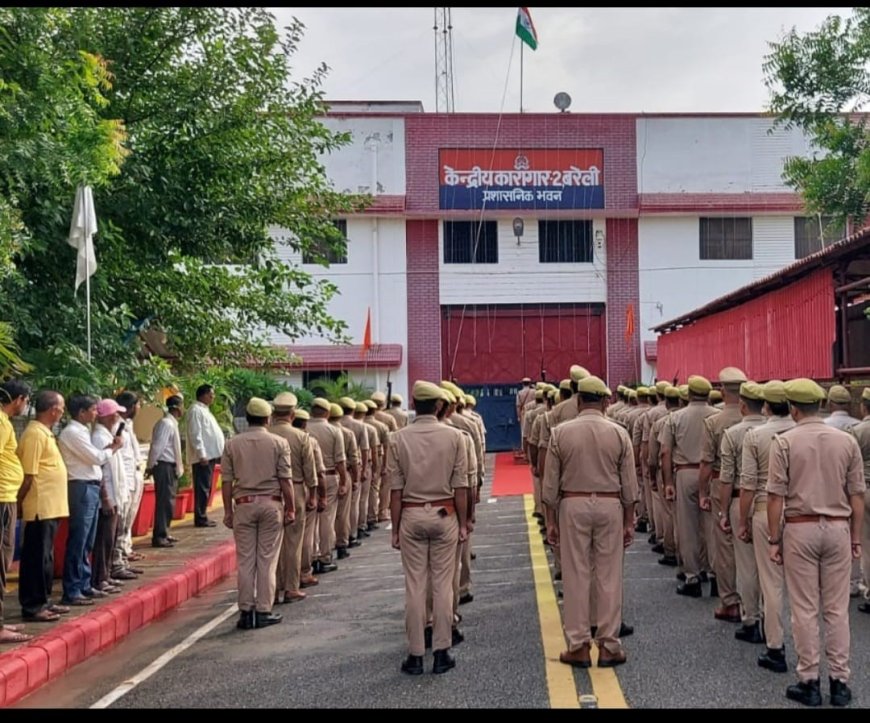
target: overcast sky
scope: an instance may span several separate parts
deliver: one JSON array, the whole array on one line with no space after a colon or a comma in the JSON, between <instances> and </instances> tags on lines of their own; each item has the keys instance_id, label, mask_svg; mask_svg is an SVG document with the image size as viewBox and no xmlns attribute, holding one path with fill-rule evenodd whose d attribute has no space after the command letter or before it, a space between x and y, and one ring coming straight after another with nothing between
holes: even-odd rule
<instances>
[{"instance_id":1,"label":"overcast sky","mask_svg":"<svg viewBox=\"0 0 870 723\"><path fill-rule=\"evenodd\" d=\"M529 112L551 112L555 93L565 90L572 98L571 112L715 112L764 110L768 99L761 67L769 42L778 40L792 25L800 31L814 30L828 14L850 15L848 8L529 8L540 41L537 51L525 50L523 106ZM294 65L298 75L307 76L323 61L331 68L324 86L328 100L420 100L426 111L435 111L435 48L432 8L293 8L270 8L282 26L294 15L307 26ZM455 111L491 112L519 110L519 40L515 35L517 7L497 8L452 8Z\"/></svg>"}]
</instances>

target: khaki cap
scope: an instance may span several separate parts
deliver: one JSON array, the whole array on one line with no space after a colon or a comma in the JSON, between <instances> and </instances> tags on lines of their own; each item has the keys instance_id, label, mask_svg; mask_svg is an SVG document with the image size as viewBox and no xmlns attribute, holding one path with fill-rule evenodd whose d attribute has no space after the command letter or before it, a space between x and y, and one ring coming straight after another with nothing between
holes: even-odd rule
<instances>
[{"instance_id":1,"label":"khaki cap","mask_svg":"<svg viewBox=\"0 0 870 723\"><path fill-rule=\"evenodd\" d=\"M749 380L748 379L743 371L735 367L726 367L719 371L719 377L718 381L722 383L741 383Z\"/></svg>"},{"instance_id":2,"label":"khaki cap","mask_svg":"<svg viewBox=\"0 0 870 723\"><path fill-rule=\"evenodd\" d=\"M370 400L364 400L363 403L366 407L368 411L375 410L377 409L377 405L373 400L369 399Z\"/></svg>"},{"instance_id":3,"label":"khaki cap","mask_svg":"<svg viewBox=\"0 0 870 723\"><path fill-rule=\"evenodd\" d=\"M465 394L465 400L466 406L476 406L476 400L474 396L469 394Z\"/></svg>"},{"instance_id":4,"label":"khaki cap","mask_svg":"<svg viewBox=\"0 0 870 723\"><path fill-rule=\"evenodd\" d=\"M441 390L441 398L449 404L456 404L456 398L452 391L443 387Z\"/></svg>"},{"instance_id":5,"label":"khaki cap","mask_svg":"<svg viewBox=\"0 0 870 723\"><path fill-rule=\"evenodd\" d=\"M577 365L572 365L569 371L569 375L571 380L576 382L581 380L591 375L584 367Z\"/></svg>"},{"instance_id":6,"label":"khaki cap","mask_svg":"<svg viewBox=\"0 0 870 723\"><path fill-rule=\"evenodd\" d=\"M798 378L785 382L785 388L786 396L789 401L801 404L811 404L819 402L825 399L825 391L814 381L807 378Z\"/></svg>"},{"instance_id":7,"label":"khaki cap","mask_svg":"<svg viewBox=\"0 0 870 723\"><path fill-rule=\"evenodd\" d=\"M741 384L739 392L740 396L750 400L763 401L764 399L763 387L759 384L753 381L748 381Z\"/></svg>"},{"instance_id":8,"label":"khaki cap","mask_svg":"<svg viewBox=\"0 0 870 723\"><path fill-rule=\"evenodd\" d=\"M679 393L682 400L688 401L689 397L689 384L683 384L678 387Z\"/></svg>"},{"instance_id":9,"label":"khaki cap","mask_svg":"<svg viewBox=\"0 0 870 723\"><path fill-rule=\"evenodd\" d=\"M272 403L276 409L284 409L295 408L299 402L297 398L292 392L282 392L275 397Z\"/></svg>"},{"instance_id":10,"label":"khaki cap","mask_svg":"<svg viewBox=\"0 0 870 723\"><path fill-rule=\"evenodd\" d=\"M538 389L535 392L535 399L539 401L543 399L546 390Z\"/></svg>"},{"instance_id":11,"label":"khaki cap","mask_svg":"<svg viewBox=\"0 0 870 723\"><path fill-rule=\"evenodd\" d=\"M765 401L776 404L781 404L787 402L787 397L784 383L780 380L771 380L764 384L762 388Z\"/></svg>"},{"instance_id":12,"label":"khaki cap","mask_svg":"<svg viewBox=\"0 0 870 723\"><path fill-rule=\"evenodd\" d=\"M827 396L829 401L838 404L849 404L851 401L851 394L844 386L837 384L839 385L834 385L829 388Z\"/></svg>"},{"instance_id":13,"label":"khaki cap","mask_svg":"<svg viewBox=\"0 0 870 723\"><path fill-rule=\"evenodd\" d=\"M542 381L537 381L535 387L536 385L536 389L545 389L549 387L549 386L546 382Z\"/></svg>"},{"instance_id":14,"label":"khaki cap","mask_svg":"<svg viewBox=\"0 0 870 723\"><path fill-rule=\"evenodd\" d=\"M716 403L723 401L723 396L721 391L714 389L709 393L709 400Z\"/></svg>"},{"instance_id":15,"label":"khaki cap","mask_svg":"<svg viewBox=\"0 0 870 723\"><path fill-rule=\"evenodd\" d=\"M252 397L246 405L246 413L254 417L265 418L271 416L272 412L272 408L268 401L257 397Z\"/></svg>"},{"instance_id":16,"label":"khaki cap","mask_svg":"<svg viewBox=\"0 0 870 723\"><path fill-rule=\"evenodd\" d=\"M680 396L680 392L678 388L670 385L667 385L664 390L663 393L666 398L674 399L678 399Z\"/></svg>"},{"instance_id":17,"label":"khaki cap","mask_svg":"<svg viewBox=\"0 0 870 723\"><path fill-rule=\"evenodd\" d=\"M295 413L295 418L302 420L309 420L310 416L308 412L303 409L298 409Z\"/></svg>"},{"instance_id":18,"label":"khaki cap","mask_svg":"<svg viewBox=\"0 0 870 723\"><path fill-rule=\"evenodd\" d=\"M404 401L403 397L399 394L392 394L390 398L391 403L397 403L401 404L405 402Z\"/></svg>"},{"instance_id":19,"label":"khaki cap","mask_svg":"<svg viewBox=\"0 0 870 723\"><path fill-rule=\"evenodd\" d=\"M629 399L636 399L638 396L636 390L628 388L625 392Z\"/></svg>"},{"instance_id":20,"label":"khaki cap","mask_svg":"<svg viewBox=\"0 0 870 723\"><path fill-rule=\"evenodd\" d=\"M593 394L600 396L604 396L608 397L612 395L611 391L601 379L595 376L590 375L582 379L578 382L578 393Z\"/></svg>"},{"instance_id":21,"label":"khaki cap","mask_svg":"<svg viewBox=\"0 0 870 723\"><path fill-rule=\"evenodd\" d=\"M705 377L698 375L691 375L688 379L688 390L693 393L707 396L712 389L712 385Z\"/></svg>"},{"instance_id":22,"label":"khaki cap","mask_svg":"<svg viewBox=\"0 0 870 723\"><path fill-rule=\"evenodd\" d=\"M374 401L378 403L386 403L386 396L383 392L377 391L372 394L370 398Z\"/></svg>"},{"instance_id":23,"label":"khaki cap","mask_svg":"<svg viewBox=\"0 0 870 723\"><path fill-rule=\"evenodd\" d=\"M565 379L560 381L558 389L562 390L571 390L571 380L569 379Z\"/></svg>"},{"instance_id":24,"label":"khaki cap","mask_svg":"<svg viewBox=\"0 0 870 723\"><path fill-rule=\"evenodd\" d=\"M623 385L621 384L617 386L617 392L619 393L623 393L626 391L626 387Z\"/></svg>"},{"instance_id":25,"label":"khaki cap","mask_svg":"<svg viewBox=\"0 0 870 723\"><path fill-rule=\"evenodd\" d=\"M531 383L532 380L528 377L523 377L521 381L523 382L521 383Z\"/></svg>"},{"instance_id":26,"label":"khaki cap","mask_svg":"<svg viewBox=\"0 0 870 723\"><path fill-rule=\"evenodd\" d=\"M547 397L551 399L555 399L557 394L557 389L552 388L547 391Z\"/></svg>"},{"instance_id":27,"label":"khaki cap","mask_svg":"<svg viewBox=\"0 0 870 723\"><path fill-rule=\"evenodd\" d=\"M316 397L312 402L312 407L317 407L323 409L327 411L331 411L331 403L326 399L320 397Z\"/></svg>"},{"instance_id":28,"label":"khaki cap","mask_svg":"<svg viewBox=\"0 0 870 723\"><path fill-rule=\"evenodd\" d=\"M360 413L364 414L368 412L368 408L365 404L361 402L357 402L355 408L355 413Z\"/></svg>"},{"instance_id":29,"label":"khaki cap","mask_svg":"<svg viewBox=\"0 0 870 723\"><path fill-rule=\"evenodd\" d=\"M649 389L645 386L638 386L635 391L636 391L638 397L647 397L649 394Z\"/></svg>"},{"instance_id":30,"label":"khaki cap","mask_svg":"<svg viewBox=\"0 0 870 723\"><path fill-rule=\"evenodd\" d=\"M671 385L667 381L663 380L658 380L655 385L656 391L658 395L664 395L665 390Z\"/></svg>"},{"instance_id":31,"label":"khaki cap","mask_svg":"<svg viewBox=\"0 0 870 723\"><path fill-rule=\"evenodd\" d=\"M425 401L441 399L443 398L441 389L433 383L426 381L419 380L414 383L412 391L412 397L416 400Z\"/></svg>"},{"instance_id":32,"label":"khaki cap","mask_svg":"<svg viewBox=\"0 0 870 723\"><path fill-rule=\"evenodd\" d=\"M342 407L338 404L333 403L331 405L329 418L331 419L343 417L344 415L344 411Z\"/></svg>"},{"instance_id":33,"label":"khaki cap","mask_svg":"<svg viewBox=\"0 0 870 723\"><path fill-rule=\"evenodd\" d=\"M344 396L339 399L339 403L344 409L352 411L356 409L357 403L354 399Z\"/></svg>"},{"instance_id":34,"label":"khaki cap","mask_svg":"<svg viewBox=\"0 0 870 723\"><path fill-rule=\"evenodd\" d=\"M861 400L866 401L870 402L870 387L865 387L862 392Z\"/></svg>"}]
</instances>

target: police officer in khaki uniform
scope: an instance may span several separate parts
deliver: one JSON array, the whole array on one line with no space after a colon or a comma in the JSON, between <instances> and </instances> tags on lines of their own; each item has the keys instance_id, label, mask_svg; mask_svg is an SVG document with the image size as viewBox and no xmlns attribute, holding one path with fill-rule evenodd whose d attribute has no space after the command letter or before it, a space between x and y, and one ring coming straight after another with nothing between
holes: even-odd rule
<instances>
[{"instance_id":1,"label":"police officer in khaki uniform","mask_svg":"<svg viewBox=\"0 0 870 723\"><path fill-rule=\"evenodd\" d=\"M516 401L516 406L517 420L521 425L524 414L525 406L534 399L534 393L535 389L532 386L532 380L528 377L524 377L522 380L522 387L517 394Z\"/></svg>"},{"instance_id":2,"label":"police officer in khaki uniform","mask_svg":"<svg viewBox=\"0 0 870 723\"><path fill-rule=\"evenodd\" d=\"M318 512L318 520L319 534L315 538L318 548L317 558L312 565L314 574L326 573L338 569L336 564L332 562L332 551L335 546L336 536L335 525L338 506L338 499L347 495L350 489L346 467L346 453L343 434L340 429L328 423L332 405L326 399L318 397L312 401L311 418L307 426L308 434L317 441L324 460L325 470L326 498L323 510Z\"/></svg>"},{"instance_id":3,"label":"police officer in khaki uniform","mask_svg":"<svg viewBox=\"0 0 870 723\"><path fill-rule=\"evenodd\" d=\"M486 438L487 432L484 420L481 414L475 411L476 405L476 398L470 394L465 394L465 408L468 416L472 418L477 423L479 428L482 445L484 452L486 451Z\"/></svg>"},{"instance_id":4,"label":"police officer in khaki uniform","mask_svg":"<svg viewBox=\"0 0 870 723\"><path fill-rule=\"evenodd\" d=\"M782 674L788 670L784 652L782 615L784 579L782 568L770 559L768 541L770 534L767 518L767 484L770 447L775 436L792 428L795 424L790 415L783 382L776 380L771 380L761 387L768 421L747 431L743 444L740 481L740 519L736 532L737 538L752 541L759 578L763 608L764 635L767 646L766 651L757 658L759 666Z\"/></svg>"},{"instance_id":5,"label":"police officer in khaki uniform","mask_svg":"<svg viewBox=\"0 0 870 723\"><path fill-rule=\"evenodd\" d=\"M319 513L325 510L327 496L326 492L325 469L322 452L316 439L308 436L314 457L317 483L313 509L306 510L302 544L301 569L300 588L317 585L319 581L313 574L313 565L316 550L315 537L318 527L318 519ZM303 432L307 432L307 426L310 416L308 411L297 408L292 423L293 427Z\"/></svg>"},{"instance_id":6,"label":"police officer in khaki uniform","mask_svg":"<svg viewBox=\"0 0 870 723\"><path fill-rule=\"evenodd\" d=\"M660 546L653 547L653 551L663 553L657 563L668 566L677 566L677 544L675 526L674 501L670 499L665 499L663 478L661 473L659 436L668 416L679 409L679 390L675 387L666 384L662 390L661 395L665 402L664 413L654 420L648 434L648 441L647 450L648 456L649 474L654 493L660 499L659 514L656 530L662 534ZM661 531L658 527L661 522Z\"/></svg>"},{"instance_id":7,"label":"police officer in khaki uniform","mask_svg":"<svg viewBox=\"0 0 870 723\"><path fill-rule=\"evenodd\" d=\"M870 388L865 388L862 393L862 403L863 419L859 424L851 427L850 431L857 441L863 458L865 483L870 483ZM865 516L862 528L862 553L861 564L863 581L865 589L865 600L858 605L858 610L864 613L870 613L870 605L867 598L870 587L870 520ZM865 495L865 510L870 504L870 484Z\"/></svg>"},{"instance_id":8,"label":"police officer in khaki uniform","mask_svg":"<svg viewBox=\"0 0 870 723\"><path fill-rule=\"evenodd\" d=\"M702 594L700 582L701 564L701 539L702 529L698 479L703 442L703 420L717 412L706 403L712 386L707 379L699 375L691 375L687 386L688 404L681 412L669 414L663 426L659 438L661 450L661 466L665 487L665 498L675 501L678 546L683 564L686 580L676 588L678 594L699 598Z\"/></svg>"},{"instance_id":9,"label":"police officer in khaki uniform","mask_svg":"<svg viewBox=\"0 0 870 723\"><path fill-rule=\"evenodd\" d=\"M724 409L724 400L722 392L715 389L711 391L708 399L708 403L715 408L719 410Z\"/></svg>"},{"instance_id":10,"label":"police officer in khaki uniform","mask_svg":"<svg viewBox=\"0 0 870 723\"><path fill-rule=\"evenodd\" d=\"M764 403L762 386L752 381L742 383L739 389L739 405L742 421L724 431L720 445L720 457L721 461L719 484L720 508L724 514L719 518L719 525L732 545L736 571L736 590L740 601L742 627L734 633L736 639L751 643L760 643L765 640L760 626L761 606L758 570L750 535L746 534L741 538L731 533L740 528L740 487L743 447L746 434L752 429L764 424L766 420L761 414Z\"/></svg>"},{"instance_id":11,"label":"police officer in khaki uniform","mask_svg":"<svg viewBox=\"0 0 870 723\"><path fill-rule=\"evenodd\" d=\"M390 407L384 411L388 414L393 417L396 422L397 429L401 429L407 426L409 421L408 414L401 408L404 401L402 395L393 393L390 398Z\"/></svg>"},{"instance_id":12,"label":"police officer in khaki uniform","mask_svg":"<svg viewBox=\"0 0 870 723\"><path fill-rule=\"evenodd\" d=\"M727 516L727 510L720 509L719 500L720 449L722 436L725 430L741 421L739 402L739 389L741 384L747 380L746 375L737 367L726 367L719 372L724 404L723 408L704 422L703 446L699 479L699 505L704 512L702 519L709 561L716 576L716 589L711 591L711 597L717 591L721 605L713 612L716 619L737 623L741 622L739 599L736 588L736 566L731 532L725 532L718 521Z\"/></svg>"},{"instance_id":13,"label":"police officer in khaki uniform","mask_svg":"<svg viewBox=\"0 0 870 723\"><path fill-rule=\"evenodd\" d=\"M384 496L388 491L385 480L386 469L385 458L388 444L389 428L383 423L378 420L376 415L377 405L370 399L363 402L367 408L364 422L375 428L380 445L381 456L379 460L379 473L374 477L370 488L368 518L369 522L374 522L374 529L377 529L377 522L386 522L389 518L383 507Z\"/></svg>"},{"instance_id":14,"label":"police officer in khaki uniform","mask_svg":"<svg viewBox=\"0 0 870 723\"><path fill-rule=\"evenodd\" d=\"M422 656L425 650L426 602L427 582L432 585L433 625L434 673L443 673L454 667L455 661L449 653L453 615L453 585L457 546L467 538L468 479L465 444L461 432L437 421L436 413L445 402L442 389L433 384L417 380L412 393L416 415L413 422L390 437L387 464L391 496L392 546L401 551L406 587L406 632L410 654L400 667L406 674L417 675L423 672Z\"/></svg>"},{"instance_id":15,"label":"police officer in khaki uniform","mask_svg":"<svg viewBox=\"0 0 870 723\"><path fill-rule=\"evenodd\" d=\"M830 387L827 394L827 404L830 414L824 420L825 423L838 429L846 431L857 424L861 421L850 415L852 401L851 394L844 386L837 384Z\"/></svg>"},{"instance_id":16,"label":"police officer in khaki uniform","mask_svg":"<svg viewBox=\"0 0 870 723\"><path fill-rule=\"evenodd\" d=\"M350 488L346 494L338 497L335 528L336 534L336 547L337 559L341 560L350 556L348 549L351 534L350 521L351 505L355 491L359 488L361 461L361 454L354 433L348 428L340 423L344 416L344 411L340 404L331 403L330 408L329 423L341 431L344 441L346 457L346 467L350 484Z\"/></svg>"},{"instance_id":17,"label":"police officer in khaki uniform","mask_svg":"<svg viewBox=\"0 0 870 723\"><path fill-rule=\"evenodd\" d=\"M614 418L615 414L622 410L626 405L624 394L626 387L621 384L617 388L617 401L609 406L606 410L605 413L608 418Z\"/></svg>"},{"instance_id":18,"label":"police officer in khaki uniform","mask_svg":"<svg viewBox=\"0 0 870 723\"><path fill-rule=\"evenodd\" d=\"M364 536L359 528L365 527L365 517L362 518L362 524L360 524L360 513L361 501L366 484L370 485L370 478L371 462L370 457L371 449L368 429L364 423L354 419L354 413L356 409L356 401L349 397L343 397L338 401L343 410L343 415L340 421L341 425L352 432L359 452L359 459L358 482L352 489L348 522L350 530L348 547L356 547L362 544L360 539Z\"/></svg>"},{"instance_id":19,"label":"police officer in khaki uniform","mask_svg":"<svg viewBox=\"0 0 870 723\"><path fill-rule=\"evenodd\" d=\"M283 392L275 397L273 404L274 408L270 432L286 440L290 446L293 475L292 480L296 513L294 521L284 527L283 540L277 568L277 604L302 601L306 595L300 588L304 531L308 515L316 509L316 494L317 480L315 456L309 436L303 431L292 426L298 401L295 395L289 392Z\"/></svg>"},{"instance_id":20,"label":"police officer in khaki uniform","mask_svg":"<svg viewBox=\"0 0 870 723\"><path fill-rule=\"evenodd\" d=\"M850 673L849 587L851 559L860 558L865 486L861 454L855 437L824 424L819 415L819 406L825 395L820 386L810 379L795 379L785 383L785 391L797 426L775 437L770 457L768 485L768 514L770 554L774 561L783 564L792 615L792 628L798 660L797 670L799 682L787 688L786 697L809 706L821 705L819 674L820 649L818 620L822 613L825 623L825 649L830 680L830 700L832 705L847 705L852 697L848 684Z\"/></svg>"},{"instance_id":21,"label":"police officer in khaki uniform","mask_svg":"<svg viewBox=\"0 0 870 723\"><path fill-rule=\"evenodd\" d=\"M634 528L634 508L638 498L638 489L632 445L627 433L604 416L606 401L612 394L600 378L588 376L578 383L578 417L552 429L543 485L543 498L548 507L559 509L559 525L551 533L551 540L561 546L563 557L564 623L568 649L559 655L563 663L583 667L591 666L590 648L592 624L597 621L598 667L611 667L627 661L619 637L622 608L623 566L624 548L632 544ZM592 618L590 610L592 598L597 609L596 618Z\"/></svg>"},{"instance_id":22,"label":"police officer in khaki uniform","mask_svg":"<svg viewBox=\"0 0 870 723\"><path fill-rule=\"evenodd\" d=\"M386 396L383 392L377 391L372 394L370 398L376 404L375 417L376 419L387 426L389 432L397 431L398 427L396 419L386 411Z\"/></svg>"},{"instance_id":23,"label":"police officer in khaki uniform","mask_svg":"<svg viewBox=\"0 0 870 723\"><path fill-rule=\"evenodd\" d=\"M269 432L268 425L272 410L267 401L254 397L247 403L246 412L249 429L226 442L221 460L224 524L234 532L238 566L238 604L240 616L237 626L241 629L264 627L281 622L282 616L272 612L276 588L276 570L281 547L284 526L295 520L295 501L292 483L292 452L286 440Z\"/></svg>"},{"instance_id":24,"label":"police officer in khaki uniform","mask_svg":"<svg viewBox=\"0 0 870 723\"><path fill-rule=\"evenodd\" d=\"M363 480L359 502L358 525L358 534L359 538L370 537L370 530L377 528L376 522L369 522L369 507L370 497L373 481L380 476L383 455L380 440L376 429L371 425L364 423L368 410L367 406L361 402L357 402L354 412L354 420L362 424L368 439L369 449L369 462Z\"/></svg>"}]
</instances>

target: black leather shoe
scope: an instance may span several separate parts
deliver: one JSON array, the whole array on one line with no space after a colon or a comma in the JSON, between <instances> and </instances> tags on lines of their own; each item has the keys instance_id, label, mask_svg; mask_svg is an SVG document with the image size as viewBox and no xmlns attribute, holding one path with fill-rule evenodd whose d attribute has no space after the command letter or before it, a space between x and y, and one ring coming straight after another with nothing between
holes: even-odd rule
<instances>
[{"instance_id":1,"label":"black leather shoe","mask_svg":"<svg viewBox=\"0 0 870 723\"><path fill-rule=\"evenodd\" d=\"M452 631L452 640L451 645L455 646L461 643L465 640L464 634L457 628L453 626Z\"/></svg>"},{"instance_id":2,"label":"black leather shoe","mask_svg":"<svg viewBox=\"0 0 870 723\"><path fill-rule=\"evenodd\" d=\"M786 697L807 706L816 707L821 705L822 701L820 690L820 683L818 679L813 681L803 682L788 686L786 693Z\"/></svg>"},{"instance_id":3,"label":"black leather shoe","mask_svg":"<svg viewBox=\"0 0 870 723\"><path fill-rule=\"evenodd\" d=\"M368 522L367 525L367 531L371 531L376 529L380 529L376 522Z\"/></svg>"},{"instance_id":4,"label":"black leather shoe","mask_svg":"<svg viewBox=\"0 0 870 723\"><path fill-rule=\"evenodd\" d=\"M777 673L786 673L788 668L783 648L775 649L767 648L765 653L758 656L757 661L759 666Z\"/></svg>"},{"instance_id":5,"label":"black leather shoe","mask_svg":"<svg viewBox=\"0 0 870 723\"><path fill-rule=\"evenodd\" d=\"M681 582L685 582L686 580L686 574L681 571L676 574L676 579Z\"/></svg>"},{"instance_id":6,"label":"black leather shoe","mask_svg":"<svg viewBox=\"0 0 870 723\"><path fill-rule=\"evenodd\" d=\"M554 573L553 579L556 581L561 581L562 579L562 571L558 571Z\"/></svg>"},{"instance_id":7,"label":"black leather shoe","mask_svg":"<svg viewBox=\"0 0 870 723\"><path fill-rule=\"evenodd\" d=\"M357 530L358 534L358 538L366 538L370 537L370 535L366 529L364 528L360 528Z\"/></svg>"},{"instance_id":8,"label":"black leather shoe","mask_svg":"<svg viewBox=\"0 0 870 723\"><path fill-rule=\"evenodd\" d=\"M466 593L460 597L458 603L459 605L463 605L471 602L475 599L471 593Z\"/></svg>"},{"instance_id":9,"label":"black leather shoe","mask_svg":"<svg viewBox=\"0 0 870 723\"><path fill-rule=\"evenodd\" d=\"M651 551L656 554L664 554L664 548L663 543L656 543L651 547Z\"/></svg>"},{"instance_id":10,"label":"black leather shoe","mask_svg":"<svg viewBox=\"0 0 870 723\"><path fill-rule=\"evenodd\" d=\"M846 683L829 677L830 689L830 703L834 706L844 706L849 704L852 699L852 695L851 691Z\"/></svg>"},{"instance_id":11,"label":"black leather shoe","mask_svg":"<svg viewBox=\"0 0 870 723\"><path fill-rule=\"evenodd\" d=\"M211 520L207 520L203 522L197 522L195 523L195 527L214 527L218 524L215 521Z\"/></svg>"},{"instance_id":12,"label":"black leather shoe","mask_svg":"<svg viewBox=\"0 0 870 723\"><path fill-rule=\"evenodd\" d=\"M341 547L337 548L337 555L336 555L339 560L348 558L350 555L346 547Z\"/></svg>"},{"instance_id":13,"label":"black leather shoe","mask_svg":"<svg viewBox=\"0 0 870 723\"><path fill-rule=\"evenodd\" d=\"M326 563L320 562L319 567L319 573L324 574L329 572L336 571L339 567L334 563L330 562Z\"/></svg>"},{"instance_id":14,"label":"black leather shoe","mask_svg":"<svg viewBox=\"0 0 870 723\"><path fill-rule=\"evenodd\" d=\"M426 649L431 649L433 642L433 626L426 626L424 629L424 644Z\"/></svg>"},{"instance_id":15,"label":"black leather shoe","mask_svg":"<svg viewBox=\"0 0 870 723\"><path fill-rule=\"evenodd\" d=\"M640 533L647 533L648 529L647 522L642 519L637 522L635 528L635 532Z\"/></svg>"},{"instance_id":16,"label":"black leather shoe","mask_svg":"<svg viewBox=\"0 0 870 723\"><path fill-rule=\"evenodd\" d=\"M410 655L401 663L401 672L411 675L422 675L424 671L423 666L423 657L421 656Z\"/></svg>"},{"instance_id":17,"label":"black leather shoe","mask_svg":"<svg viewBox=\"0 0 870 723\"><path fill-rule=\"evenodd\" d=\"M656 534L655 532L652 532L649 537L648 540L648 544L654 545L657 541Z\"/></svg>"},{"instance_id":18,"label":"black leather shoe","mask_svg":"<svg viewBox=\"0 0 870 723\"><path fill-rule=\"evenodd\" d=\"M255 625L254 620L254 611L241 611L237 626L238 629L247 630L254 629Z\"/></svg>"},{"instance_id":19,"label":"black leather shoe","mask_svg":"<svg viewBox=\"0 0 870 723\"><path fill-rule=\"evenodd\" d=\"M757 622L751 625L744 625L735 632L735 638L738 640L750 643L757 644L764 642L764 637L759 624Z\"/></svg>"},{"instance_id":20,"label":"black leather shoe","mask_svg":"<svg viewBox=\"0 0 870 723\"><path fill-rule=\"evenodd\" d=\"M432 671L433 673L438 674L444 673L455 667L455 659L450 655L448 650L438 650L434 651L434 659Z\"/></svg>"},{"instance_id":21,"label":"black leather shoe","mask_svg":"<svg viewBox=\"0 0 870 723\"><path fill-rule=\"evenodd\" d=\"M359 539L355 538L353 538L349 540L348 548L349 547L359 547L363 544L362 543Z\"/></svg>"},{"instance_id":22,"label":"black leather shoe","mask_svg":"<svg viewBox=\"0 0 870 723\"><path fill-rule=\"evenodd\" d=\"M476 556L477 557L475 552L471 552L470 555L470 559L472 560L476 560Z\"/></svg>"},{"instance_id":23,"label":"black leather shoe","mask_svg":"<svg viewBox=\"0 0 870 723\"><path fill-rule=\"evenodd\" d=\"M627 637L632 635L634 631L633 626L627 625L622 621L618 634L619 637Z\"/></svg>"},{"instance_id":24,"label":"black leather shoe","mask_svg":"<svg viewBox=\"0 0 870 723\"><path fill-rule=\"evenodd\" d=\"M675 556L665 555L658 559L658 564L668 566L675 567L679 564Z\"/></svg>"},{"instance_id":25,"label":"black leather shoe","mask_svg":"<svg viewBox=\"0 0 870 723\"><path fill-rule=\"evenodd\" d=\"M255 619L255 624L257 628L265 627L280 623L283 618L282 614L257 612Z\"/></svg>"},{"instance_id":26,"label":"black leather shoe","mask_svg":"<svg viewBox=\"0 0 870 723\"><path fill-rule=\"evenodd\" d=\"M711 581L710 593L710 597L713 598L719 597L718 584L716 578L712 578Z\"/></svg>"},{"instance_id":27,"label":"black leather shoe","mask_svg":"<svg viewBox=\"0 0 870 723\"><path fill-rule=\"evenodd\" d=\"M152 547L157 548L169 548L174 547L174 544L166 538L156 540L152 541Z\"/></svg>"},{"instance_id":28,"label":"black leather shoe","mask_svg":"<svg viewBox=\"0 0 870 723\"><path fill-rule=\"evenodd\" d=\"M676 590L677 594L692 597L698 598L702 596L702 591L700 582L684 583L677 586Z\"/></svg>"},{"instance_id":29,"label":"black leather shoe","mask_svg":"<svg viewBox=\"0 0 870 723\"><path fill-rule=\"evenodd\" d=\"M864 601L866 602L859 603L857 606L858 611L870 614L870 602Z\"/></svg>"},{"instance_id":30,"label":"black leather shoe","mask_svg":"<svg viewBox=\"0 0 870 723\"><path fill-rule=\"evenodd\" d=\"M312 574L315 575L320 574L320 566L321 564L319 560L316 560L312 562Z\"/></svg>"}]
</instances>

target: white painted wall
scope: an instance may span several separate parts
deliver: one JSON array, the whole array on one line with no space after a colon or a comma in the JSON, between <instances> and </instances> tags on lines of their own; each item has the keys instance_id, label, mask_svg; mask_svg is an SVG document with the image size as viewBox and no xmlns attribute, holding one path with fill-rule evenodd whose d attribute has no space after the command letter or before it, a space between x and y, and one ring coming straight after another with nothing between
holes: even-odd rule
<instances>
[{"instance_id":1,"label":"white painted wall","mask_svg":"<svg viewBox=\"0 0 870 723\"><path fill-rule=\"evenodd\" d=\"M800 129L772 129L772 119L756 117L668 118L649 117L637 119L637 150L638 192L642 194L657 193L709 193L792 192L782 181L783 163L788 156L812 154L812 147Z\"/></svg>"},{"instance_id":2,"label":"white painted wall","mask_svg":"<svg viewBox=\"0 0 870 723\"><path fill-rule=\"evenodd\" d=\"M767 275L794 261L794 222L792 216L753 216L753 259L744 261L701 261L699 257L699 216L686 217L646 217L639 219L638 232L640 321L641 343L656 340L656 335L649 328L688 312L759 278ZM644 381L651 382L656 368L646 362L641 348L642 372Z\"/></svg>"},{"instance_id":3,"label":"white painted wall","mask_svg":"<svg viewBox=\"0 0 870 723\"><path fill-rule=\"evenodd\" d=\"M328 176L337 191L355 193L372 193L373 156L372 145L377 145L377 195L405 195L405 134L403 118L364 117L344 118L325 117L320 121L331 130L338 132L347 132L351 134L352 142L337 151L321 158Z\"/></svg>"},{"instance_id":4,"label":"white painted wall","mask_svg":"<svg viewBox=\"0 0 870 723\"><path fill-rule=\"evenodd\" d=\"M531 303L587 303L606 302L606 220L593 219L593 263L560 264L539 262L538 235L538 218L525 217L524 235L519 246L513 232L512 219L498 219L498 264L445 264L443 249L443 223L439 229L439 280L441 304L508 304Z\"/></svg>"}]
</instances>

